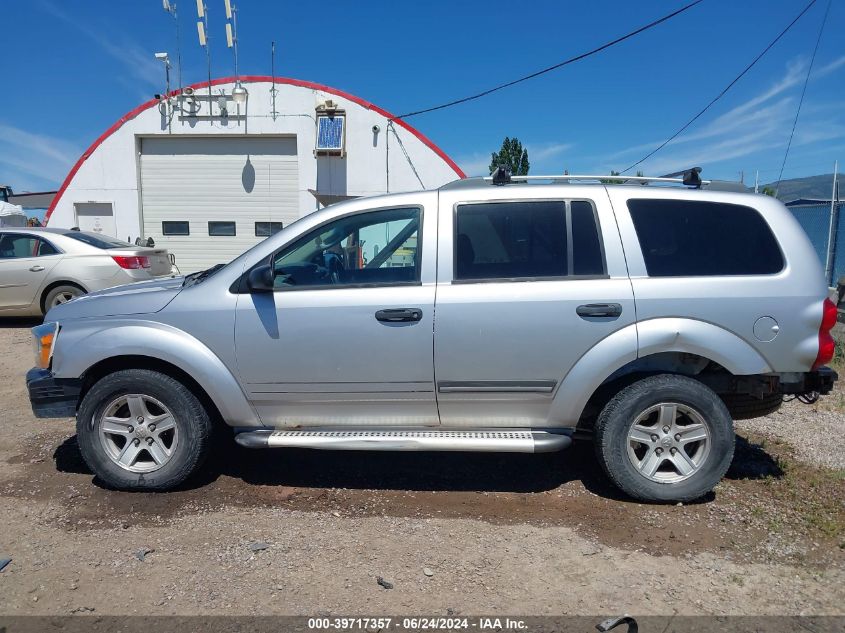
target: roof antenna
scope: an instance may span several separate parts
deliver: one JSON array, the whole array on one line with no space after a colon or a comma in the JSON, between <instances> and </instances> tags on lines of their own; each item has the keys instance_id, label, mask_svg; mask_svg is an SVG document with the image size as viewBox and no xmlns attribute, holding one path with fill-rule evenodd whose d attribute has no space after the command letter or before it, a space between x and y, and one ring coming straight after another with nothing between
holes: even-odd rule
<instances>
[{"instance_id":1,"label":"roof antenna","mask_svg":"<svg viewBox=\"0 0 845 633\"><path fill-rule=\"evenodd\" d=\"M275 121L278 114L276 107L276 95L278 91L275 86L275 41L271 41L271 77L272 85L271 90L272 106L271 115L274 121Z\"/></svg>"},{"instance_id":2,"label":"roof antenna","mask_svg":"<svg viewBox=\"0 0 845 633\"><path fill-rule=\"evenodd\" d=\"M200 46L205 48L207 61L208 81L209 116L212 115L212 110L211 67L210 48L207 41L208 27L207 7L204 0L196 0L198 19L197 25L198 37Z\"/></svg>"},{"instance_id":3,"label":"roof antenna","mask_svg":"<svg viewBox=\"0 0 845 633\"><path fill-rule=\"evenodd\" d=\"M174 21L176 36L177 67L178 79L178 85L180 94L183 85L182 80L182 64L181 55L180 34L180 30L177 11L177 5L175 2L171 3L170 0L162 0L163 9L169 14L171 15Z\"/></svg>"},{"instance_id":4,"label":"roof antenna","mask_svg":"<svg viewBox=\"0 0 845 633\"><path fill-rule=\"evenodd\" d=\"M504 164L499 164L491 174L493 184L497 186L501 186L512 182L511 177L511 173Z\"/></svg>"},{"instance_id":5,"label":"roof antenna","mask_svg":"<svg viewBox=\"0 0 845 633\"><path fill-rule=\"evenodd\" d=\"M226 32L227 47L233 50L233 54L235 75L236 82L231 94L233 100L238 108L238 112L240 112L240 106L245 105L248 97L248 91L243 86L240 79L238 61L238 48L237 17L238 11L237 7L232 4L230 0L224 0L226 20L225 28Z\"/></svg>"}]
</instances>

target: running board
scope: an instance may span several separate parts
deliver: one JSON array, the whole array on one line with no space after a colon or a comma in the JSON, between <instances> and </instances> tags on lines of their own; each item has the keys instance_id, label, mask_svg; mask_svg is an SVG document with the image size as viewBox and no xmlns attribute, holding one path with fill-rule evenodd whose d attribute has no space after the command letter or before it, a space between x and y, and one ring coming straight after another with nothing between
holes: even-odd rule
<instances>
[{"instance_id":1,"label":"running board","mask_svg":"<svg viewBox=\"0 0 845 633\"><path fill-rule=\"evenodd\" d=\"M259 430L238 433L234 439L239 445L249 448L271 448L292 447L331 450L435 451L506 452L539 453L563 450L572 444L570 435L537 430L470 430L464 431L444 430Z\"/></svg>"}]
</instances>

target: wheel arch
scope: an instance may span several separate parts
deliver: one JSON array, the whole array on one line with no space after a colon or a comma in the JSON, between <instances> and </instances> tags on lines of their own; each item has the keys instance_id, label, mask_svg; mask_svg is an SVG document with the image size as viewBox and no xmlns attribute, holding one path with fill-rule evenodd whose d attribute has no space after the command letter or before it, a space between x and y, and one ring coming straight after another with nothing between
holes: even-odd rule
<instances>
[{"instance_id":1,"label":"wheel arch","mask_svg":"<svg viewBox=\"0 0 845 633\"><path fill-rule=\"evenodd\" d=\"M212 416L222 420L222 416L216 404L203 386L199 383L187 372L173 363L147 355L121 355L106 358L94 364L85 371L82 377L82 385L79 397L79 403L96 383L104 377L117 371L129 369L141 369L159 372L168 376L182 383L200 400Z\"/></svg>"},{"instance_id":2,"label":"wheel arch","mask_svg":"<svg viewBox=\"0 0 845 633\"><path fill-rule=\"evenodd\" d=\"M144 321L135 321L107 327L103 322L87 324L78 329L72 326L61 328L53 358L54 372L57 377L83 378L83 384L90 388L93 380L117 369L152 369L174 377L193 389L208 402L223 421L232 426L260 426L259 419L241 387L230 370L216 354L200 341L181 330L161 323Z\"/></svg>"},{"instance_id":3,"label":"wheel arch","mask_svg":"<svg viewBox=\"0 0 845 633\"><path fill-rule=\"evenodd\" d=\"M582 356L564 378L554 397L549 416L550 423L559 426L574 427L582 425L585 414L589 414L588 405L593 407L639 378L657 373L677 373L696 377L703 371L723 371L734 376L762 374L772 371L768 361L746 341L734 333L714 324L698 320L681 318L662 318L635 323L619 330L601 341Z\"/></svg>"},{"instance_id":4,"label":"wheel arch","mask_svg":"<svg viewBox=\"0 0 845 633\"><path fill-rule=\"evenodd\" d=\"M80 283L72 280L63 279L61 280L53 281L46 285L41 291L38 300L39 305L42 314L46 315L47 310L46 307L46 300L49 293L54 289L64 285L71 286L81 289L86 295L89 291Z\"/></svg>"}]
</instances>

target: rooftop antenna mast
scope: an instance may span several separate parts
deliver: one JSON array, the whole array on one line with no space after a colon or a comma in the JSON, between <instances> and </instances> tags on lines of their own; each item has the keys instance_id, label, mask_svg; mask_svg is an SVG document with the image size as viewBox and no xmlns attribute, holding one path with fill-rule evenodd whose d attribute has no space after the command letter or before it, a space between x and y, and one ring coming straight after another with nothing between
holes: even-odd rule
<instances>
[{"instance_id":1,"label":"rooftop antenna mast","mask_svg":"<svg viewBox=\"0 0 845 633\"><path fill-rule=\"evenodd\" d=\"M207 61L208 83L209 107L209 114L211 114L211 101L212 97L211 82L211 66L210 49L207 38L208 28L207 7L204 0L196 0L198 19L197 26L199 45L205 48Z\"/></svg>"},{"instance_id":2,"label":"rooftop antenna mast","mask_svg":"<svg viewBox=\"0 0 845 633\"><path fill-rule=\"evenodd\" d=\"M171 3L170 0L162 0L163 7L166 12L171 15L174 21L176 37L177 63L177 71L179 88L180 92L183 85L182 80L182 64L181 55L180 32L177 10L177 6L175 2Z\"/></svg>"},{"instance_id":3,"label":"rooftop antenna mast","mask_svg":"<svg viewBox=\"0 0 845 633\"><path fill-rule=\"evenodd\" d=\"M274 121L275 121L278 114L276 107L276 95L278 91L275 86L275 41L271 41L271 79L272 85L271 90L272 106L271 115Z\"/></svg>"},{"instance_id":4,"label":"rooftop antenna mast","mask_svg":"<svg viewBox=\"0 0 845 633\"><path fill-rule=\"evenodd\" d=\"M233 54L236 83L232 93L232 98L239 107L246 102L248 94L246 90L241 83L239 74L238 59L237 11L237 7L232 5L231 0L224 0L226 17L226 32L227 46L233 50Z\"/></svg>"}]
</instances>

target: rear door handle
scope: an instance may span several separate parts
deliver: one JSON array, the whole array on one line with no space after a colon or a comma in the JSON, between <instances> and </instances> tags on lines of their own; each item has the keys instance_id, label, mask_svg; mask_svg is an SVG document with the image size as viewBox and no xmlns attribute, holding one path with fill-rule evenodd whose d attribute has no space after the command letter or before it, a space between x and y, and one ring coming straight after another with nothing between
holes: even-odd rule
<instances>
[{"instance_id":1,"label":"rear door handle","mask_svg":"<svg viewBox=\"0 0 845 633\"><path fill-rule=\"evenodd\" d=\"M401 308L397 309L386 309L380 310L375 313L375 317L378 321L385 322L416 322L421 320L422 316L422 311L417 308Z\"/></svg>"},{"instance_id":2,"label":"rear door handle","mask_svg":"<svg viewBox=\"0 0 845 633\"><path fill-rule=\"evenodd\" d=\"M44 267L40 265L35 265L31 267L30 266L29 271L34 272L39 272L44 270Z\"/></svg>"},{"instance_id":3,"label":"rear door handle","mask_svg":"<svg viewBox=\"0 0 845 633\"><path fill-rule=\"evenodd\" d=\"M617 303L602 303L600 304L588 304L577 306L576 313L582 317L619 317L622 313L622 306Z\"/></svg>"}]
</instances>

